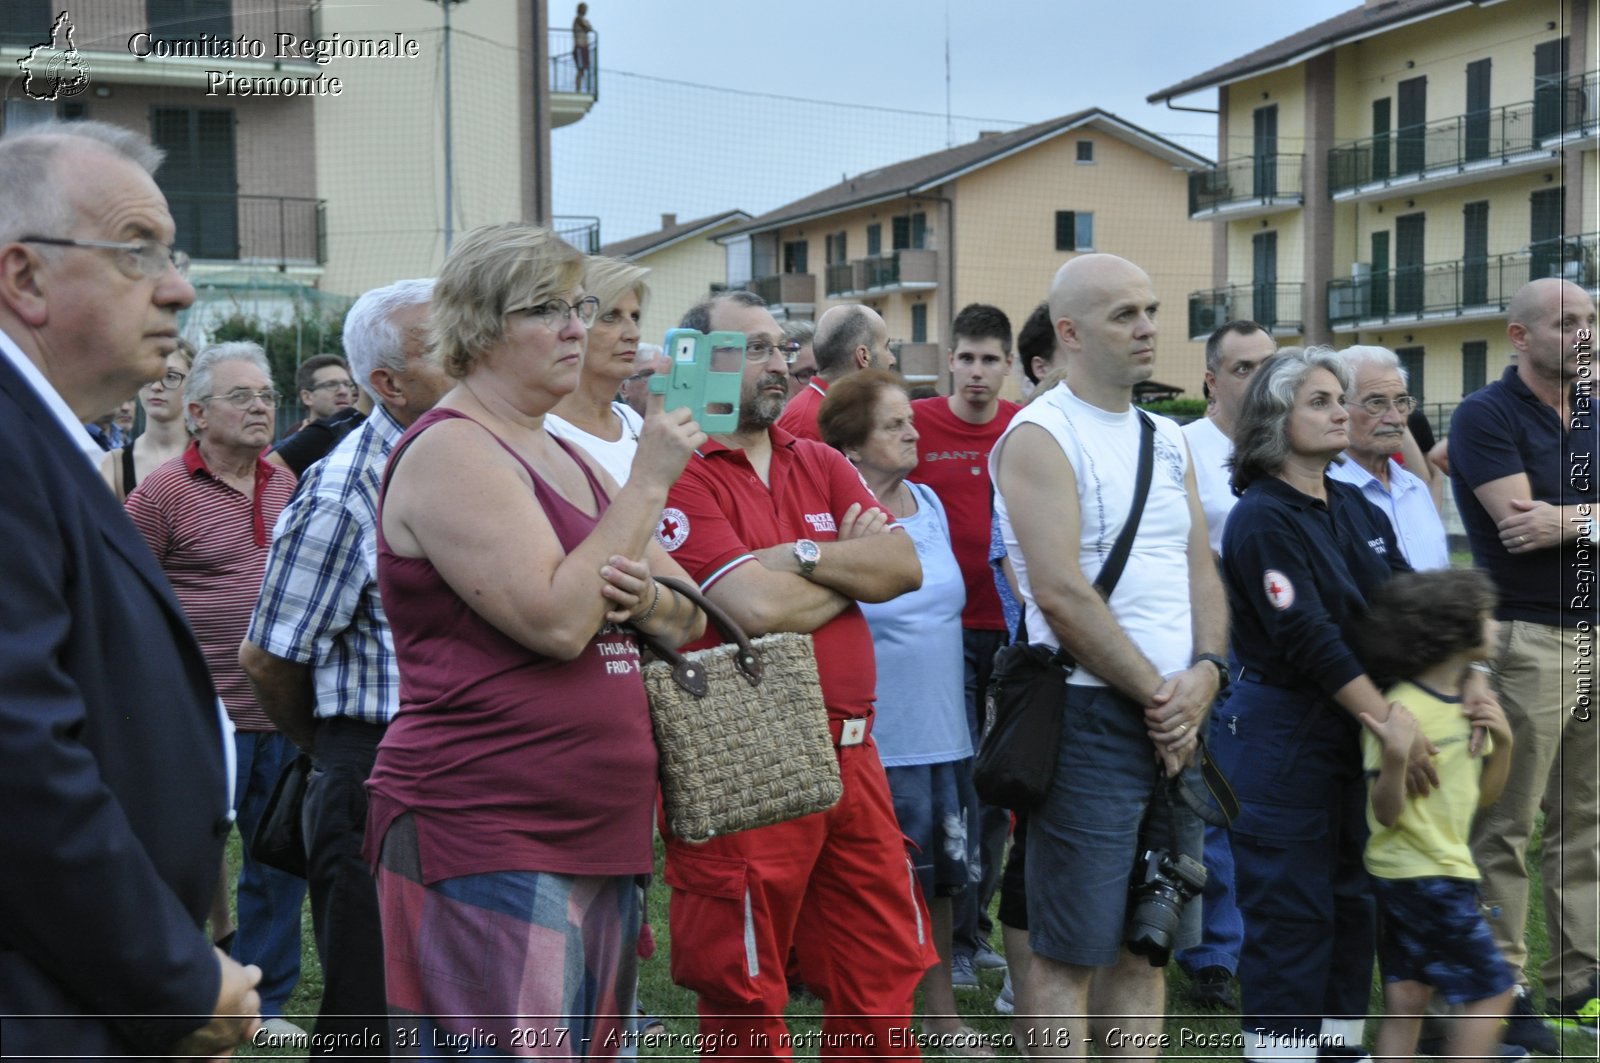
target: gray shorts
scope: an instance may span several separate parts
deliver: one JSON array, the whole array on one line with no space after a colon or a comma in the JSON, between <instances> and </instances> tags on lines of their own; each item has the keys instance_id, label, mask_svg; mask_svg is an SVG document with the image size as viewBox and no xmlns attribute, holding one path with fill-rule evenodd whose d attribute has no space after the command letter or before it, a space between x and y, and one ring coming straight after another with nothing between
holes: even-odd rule
<instances>
[{"instance_id":1,"label":"gray shorts","mask_svg":"<svg viewBox=\"0 0 1600 1063\"><path fill-rule=\"evenodd\" d=\"M1129 889L1139 857L1149 848L1166 848L1202 860L1203 822L1175 796L1170 817L1161 795L1164 779L1138 705L1107 687L1068 686L1060 750L1051 793L1028 817L1026 883L1030 944L1034 951L1060 963L1079 966L1111 966L1122 953L1128 912ZM1200 899L1196 897L1185 905L1172 950L1196 946L1200 939Z\"/></svg>"}]
</instances>

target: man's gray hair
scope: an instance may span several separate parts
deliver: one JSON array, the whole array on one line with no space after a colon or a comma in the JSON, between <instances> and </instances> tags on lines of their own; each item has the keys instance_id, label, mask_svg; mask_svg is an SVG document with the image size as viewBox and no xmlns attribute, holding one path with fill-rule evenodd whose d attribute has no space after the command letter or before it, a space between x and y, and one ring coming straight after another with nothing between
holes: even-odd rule
<instances>
[{"instance_id":1,"label":"man's gray hair","mask_svg":"<svg viewBox=\"0 0 1600 1063\"><path fill-rule=\"evenodd\" d=\"M802 346L813 343L816 330L814 322L802 319L791 319L782 323L781 328L786 342L799 342Z\"/></svg>"},{"instance_id":2,"label":"man's gray hair","mask_svg":"<svg viewBox=\"0 0 1600 1063\"><path fill-rule=\"evenodd\" d=\"M1403 386L1409 387L1408 373L1397 355L1390 349L1375 345L1353 345L1339 351L1338 355L1348 371L1352 387L1362 368L1369 366L1395 371L1400 378Z\"/></svg>"},{"instance_id":3,"label":"man's gray hair","mask_svg":"<svg viewBox=\"0 0 1600 1063\"><path fill-rule=\"evenodd\" d=\"M221 363L229 361L242 361L253 365L263 373L271 386L273 372L261 346L250 341L231 341L207 346L196 357L185 382L185 422L191 434L197 433L198 429L187 407L191 404L212 396L214 369Z\"/></svg>"},{"instance_id":4,"label":"man's gray hair","mask_svg":"<svg viewBox=\"0 0 1600 1063\"><path fill-rule=\"evenodd\" d=\"M402 280L364 293L352 306L345 318L342 335L344 350L357 384L370 391L369 383L372 374L378 367L400 372L406 368L405 338L393 319L397 313L431 301L435 282L433 278Z\"/></svg>"},{"instance_id":5,"label":"man's gray hair","mask_svg":"<svg viewBox=\"0 0 1600 1063\"><path fill-rule=\"evenodd\" d=\"M76 221L65 198L55 170L57 155L64 149L86 145L100 145L154 175L165 154L141 134L124 127L97 121L51 121L25 127L0 138L0 187L6 191L0 197L0 246L30 235L64 237Z\"/></svg>"}]
</instances>

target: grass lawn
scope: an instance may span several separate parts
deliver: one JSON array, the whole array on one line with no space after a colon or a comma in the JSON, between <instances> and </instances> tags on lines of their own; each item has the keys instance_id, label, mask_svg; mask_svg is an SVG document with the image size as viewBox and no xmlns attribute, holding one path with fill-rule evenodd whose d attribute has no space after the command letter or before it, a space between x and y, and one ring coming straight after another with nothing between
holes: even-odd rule
<instances>
[{"instance_id":1,"label":"grass lawn","mask_svg":"<svg viewBox=\"0 0 1600 1063\"><path fill-rule=\"evenodd\" d=\"M655 956L641 967L641 998L651 1013L662 1018L669 1033L656 1043L640 1047L642 1057L683 1058L692 1056L689 1039L696 1031L694 995L672 983L668 975L671 944L667 918L668 889L661 884L659 847L656 882L649 894L650 915L658 946ZM1204 1047L1233 1044L1240 1033L1237 1020L1217 1013L1191 1014L1184 1008L1185 977L1175 964L1169 968L1167 1029L1172 1045L1163 1056L1201 1060L1240 1060L1239 1049ZM999 1056L1015 1054L1008 1044L1010 1020L992 1009L1002 983L1002 972L982 972L983 991L957 996L970 1024L1000 1043ZM287 1018L311 1030L323 986L307 909L303 917L302 976L288 1008ZM1544 1005L1537 970L1548 953L1539 872L1532 852L1531 915L1529 922L1530 973L1537 1005ZM821 1029L819 1004L793 1003L787 1013L798 1047ZM1596 1039L1581 1032L1561 1031L1564 1059L1597 1059ZM236 1059L308 1058L305 1050L285 1049L240 1049ZM1375 975L1372 1014L1382 1014L1381 995ZM796 1047L797 1059L817 1058L814 1048ZM230 846L230 856L237 867L237 835ZM1376 1026L1376 1020L1368 1022L1368 1048Z\"/></svg>"}]
</instances>

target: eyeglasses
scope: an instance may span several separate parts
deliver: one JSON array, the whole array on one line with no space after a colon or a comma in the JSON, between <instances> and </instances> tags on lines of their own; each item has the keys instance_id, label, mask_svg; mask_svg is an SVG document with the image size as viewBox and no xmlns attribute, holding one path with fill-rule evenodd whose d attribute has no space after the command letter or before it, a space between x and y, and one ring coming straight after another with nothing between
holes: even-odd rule
<instances>
[{"instance_id":1,"label":"eyeglasses","mask_svg":"<svg viewBox=\"0 0 1600 1063\"><path fill-rule=\"evenodd\" d=\"M775 351L779 353L786 364L791 364L795 361L802 346L797 342L790 342L774 344L764 340L755 340L746 345L746 362L751 363L759 363L767 361Z\"/></svg>"},{"instance_id":2,"label":"eyeglasses","mask_svg":"<svg viewBox=\"0 0 1600 1063\"><path fill-rule=\"evenodd\" d=\"M206 396L196 401L205 402L220 398L237 409L247 409L254 401L258 400L268 407L275 407L280 397L279 392L270 388L258 390L243 388L236 388L224 394L215 394Z\"/></svg>"},{"instance_id":3,"label":"eyeglasses","mask_svg":"<svg viewBox=\"0 0 1600 1063\"><path fill-rule=\"evenodd\" d=\"M357 386L353 380L329 380L312 385L307 390L318 392L340 390L353 392L357 390Z\"/></svg>"},{"instance_id":4,"label":"eyeglasses","mask_svg":"<svg viewBox=\"0 0 1600 1063\"><path fill-rule=\"evenodd\" d=\"M816 374L818 370L813 367L808 367L790 373L791 378L798 383L803 384L808 383Z\"/></svg>"},{"instance_id":5,"label":"eyeglasses","mask_svg":"<svg viewBox=\"0 0 1600 1063\"><path fill-rule=\"evenodd\" d=\"M187 374L176 370L168 370L162 377L146 383L144 387L153 387L158 384L163 386L167 390L175 390L183 384Z\"/></svg>"},{"instance_id":6,"label":"eyeglasses","mask_svg":"<svg viewBox=\"0 0 1600 1063\"><path fill-rule=\"evenodd\" d=\"M37 236L24 236L19 241L57 246L109 250L121 252L116 259L119 271L130 279L159 278L170 268L175 269L181 277L187 277L191 258L187 253L153 239L125 242Z\"/></svg>"},{"instance_id":7,"label":"eyeglasses","mask_svg":"<svg viewBox=\"0 0 1600 1063\"><path fill-rule=\"evenodd\" d=\"M574 314L586 329L594 324L599 310L599 301L596 297L588 296L573 304L559 298L540 303L509 308L506 313L523 313L541 320L546 327L555 330L561 330Z\"/></svg>"},{"instance_id":8,"label":"eyeglasses","mask_svg":"<svg viewBox=\"0 0 1600 1063\"><path fill-rule=\"evenodd\" d=\"M1391 400L1387 397L1377 396L1358 402L1347 402L1346 406L1359 406L1372 416L1381 418L1391 407L1402 416L1408 415L1415 407L1416 401L1412 396L1402 395Z\"/></svg>"}]
</instances>

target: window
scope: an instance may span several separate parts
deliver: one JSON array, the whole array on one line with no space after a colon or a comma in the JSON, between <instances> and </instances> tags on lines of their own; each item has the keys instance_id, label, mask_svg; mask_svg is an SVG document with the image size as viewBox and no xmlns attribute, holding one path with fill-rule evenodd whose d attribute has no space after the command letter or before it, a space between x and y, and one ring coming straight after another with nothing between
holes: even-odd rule
<instances>
[{"instance_id":1,"label":"window","mask_svg":"<svg viewBox=\"0 0 1600 1063\"><path fill-rule=\"evenodd\" d=\"M198 259L235 259L239 258L234 129L233 110L154 107L151 111L152 141L166 153L165 163L158 172L157 181L165 195L176 226L176 245Z\"/></svg>"},{"instance_id":2,"label":"window","mask_svg":"<svg viewBox=\"0 0 1600 1063\"><path fill-rule=\"evenodd\" d=\"M1424 373L1424 347L1395 348L1395 353L1406 373L1408 391L1415 401L1420 404L1426 395Z\"/></svg>"},{"instance_id":3,"label":"window","mask_svg":"<svg viewBox=\"0 0 1600 1063\"><path fill-rule=\"evenodd\" d=\"M927 343L927 303L918 303L911 306L911 343Z\"/></svg>"},{"instance_id":4,"label":"window","mask_svg":"<svg viewBox=\"0 0 1600 1063\"><path fill-rule=\"evenodd\" d=\"M846 233L842 231L835 234L831 234L826 237L826 264L831 265L844 263L848 261Z\"/></svg>"},{"instance_id":5,"label":"window","mask_svg":"<svg viewBox=\"0 0 1600 1063\"><path fill-rule=\"evenodd\" d=\"M8 0L0 8L0 43L27 48L49 42L52 22L52 5L50 0Z\"/></svg>"},{"instance_id":6,"label":"window","mask_svg":"<svg viewBox=\"0 0 1600 1063\"><path fill-rule=\"evenodd\" d=\"M1082 164L1092 164L1095 160L1094 148L1096 144L1091 140L1078 140L1076 144L1076 162Z\"/></svg>"},{"instance_id":7,"label":"window","mask_svg":"<svg viewBox=\"0 0 1600 1063\"><path fill-rule=\"evenodd\" d=\"M1056 251L1089 251L1094 249L1093 212L1056 211Z\"/></svg>"},{"instance_id":8,"label":"window","mask_svg":"<svg viewBox=\"0 0 1600 1063\"><path fill-rule=\"evenodd\" d=\"M808 241L790 241L783 244L783 272L787 274L807 273Z\"/></svg>"},{"instance_id":9,"label":"window","mask_svg":"<svg viewBox=\"0 0 1600 1063\"><path fill-rule=\"evenodd\" d=\"M926 215L921 211L893 218L891 236L893 250L925 248L927 241Z\"/></svg>"},{"instance_id":10,"label":"window","mask_svg":"<svg viewBox=\"0 0 1600 1063\"><path fill-rule=\"evenodd\" d=\"M867 226L866 236L868 257L875 257L880 255L882 251L882 228L881 223L872 223Z\"/></svg>"},{"instance_id":11,"label":"window","mask_svg":"<svg viewBox=\"0 0 1600 1063\"><path fill-rule=\"evenodd\" d=\"M232 37L232 0L146 0L147 26L155 36L168 39L199 40L202 34L208 34L214 39Z\"/></svg>"},{"instance_id":12,"label":"window","mask_svg":"<svg viewBox=\"0 0 1600 1063\"><path fill-rule=\"evenodd\" d=\"M1487 341L1469 341L1462 344L1462 393L1464 397L1485 386L1487 370Z\"/></svg>"}]
</instances>

